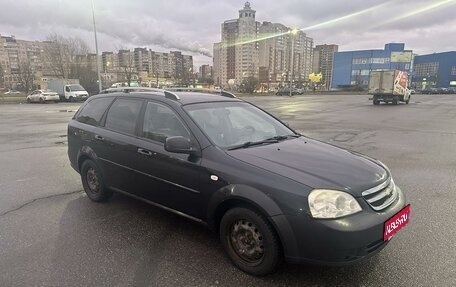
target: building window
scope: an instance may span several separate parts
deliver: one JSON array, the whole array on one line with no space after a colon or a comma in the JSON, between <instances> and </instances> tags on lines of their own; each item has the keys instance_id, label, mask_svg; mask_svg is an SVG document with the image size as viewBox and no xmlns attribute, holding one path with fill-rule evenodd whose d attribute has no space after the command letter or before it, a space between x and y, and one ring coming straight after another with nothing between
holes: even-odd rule
<instances>
[{"instance_id":1,"label":"building window","mask_svg":"<svg viewBox=\"0 0 456 287\"><path fill-rule=\"evenodd\" d=\"M365 64L369 63L369 59L367 58L354 58L352 62L354 64Z\"/></svg>"},{"instance_id":2,"label":"building window","mask_svg":"<svg viewBox=\"0 0 456 287\"><path fill-rule=\"evenodd\" d=\"M456 66L452 66L451 71L451 75L456 75Z\"/></svg>"},{"instance_id":3,"label":"building window","mask_svg":"<svg viewBox=\"0 0 456 287\"><path fill-rule=\"evenodd\" d=\"M418 76L437 76L437 74L439 67L439 63L437 62L432 62L428 63L423 63L415 64L414 67L414 71L417 77Z\"/></svg>"}]
</instances>

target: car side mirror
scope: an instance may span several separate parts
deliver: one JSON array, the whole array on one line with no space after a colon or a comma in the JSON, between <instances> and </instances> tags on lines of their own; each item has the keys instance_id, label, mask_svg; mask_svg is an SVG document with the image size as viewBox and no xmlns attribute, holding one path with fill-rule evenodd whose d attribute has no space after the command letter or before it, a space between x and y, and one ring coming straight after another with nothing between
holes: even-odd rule
<instances>
[{"instance_id":1,"label":"car side mirror","mask_svg":"<svg viewBox=\"0 0 456 287\"><path fill-rule=\"evenodd\" d=\"M171 137L167 137L165 143L164 147L166 151L175 153L192 154L196 151L192 148L190 139L182 136L173 136Z\"/></svg>"}]
</instances>

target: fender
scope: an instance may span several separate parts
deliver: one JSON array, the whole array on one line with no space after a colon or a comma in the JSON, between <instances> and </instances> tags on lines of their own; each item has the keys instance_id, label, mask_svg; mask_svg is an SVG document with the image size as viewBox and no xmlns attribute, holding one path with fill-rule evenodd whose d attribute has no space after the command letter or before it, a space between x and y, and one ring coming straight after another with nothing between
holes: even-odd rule
<instances>
[{"instance_id":1,"label":"fender","mask_svg":"<svg viewBox=\"0 0 456 287\"><path fill-rule=\"evenodd\" d=\"M231 184L220 189L213 194L210 199L208 205L206 222L209 228L216 232L217 209L225 203L231 200L243 201L248 204L252 205L262 212L273 226L277 233L281 241L285 257L290 254L297 254L298 250L298 246L292 229L288 221L279 206L269 197L263 192L247 185L241 184L237 185Z\"/></svg>"},{"instance_id":2,"label":"fender","mask_svg":"<svg viewBox=\"0 0 456 287\"><path fill-rule=\"evenodd\" d=\"M207 212L207 217L208 221L214 218L217 208L224 202L230 199L235 199L242 200L255 206L262 211L263 211L265 216L269 217L282 214L281 210L274 201L263 192L247 185L241 184L238 185L234 184L230 184L220 189L214 193L211 197L209 201Z\"/></svg>"},{"instance_id":3,"label":"fender","mask_svg":"<svg viewBox=\"0 0 456 287\"><path fill-rule=\"evenodd\" d=\"M87 157L97 162L98 162L98 157L93 149L86 145L85 145L81 147L82 148L78 151L77 158L77 170L80 174L80 159L83 157Z\"/></svg>"}]
</instances>

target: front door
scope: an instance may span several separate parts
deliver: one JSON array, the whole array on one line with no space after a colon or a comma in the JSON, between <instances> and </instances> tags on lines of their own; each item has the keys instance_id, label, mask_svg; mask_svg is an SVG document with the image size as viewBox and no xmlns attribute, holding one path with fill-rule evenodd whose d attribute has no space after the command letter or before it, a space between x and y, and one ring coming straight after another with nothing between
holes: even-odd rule
<instances>
[{"instance_id":1,"label":"front door","mask_svg":"<svg viewBox=\"0 0 456 287\"><path fill-rule=\"evenodd\" d=\"M188 129L179 116L172 108L164 104L152 101L147 103L145 110L143 123L140 126L140 133L142 137L137 143L136 165L137 167L136 193L140 196L159 204L194 217L201 218L205 215L202 206L199 182L201 171L201 158L197 156L186 154L180 154L168 152L164 149L164 144L167 137L174 136L183 136L191 139L193 144L196 146L196 141L192 136Z\"/></svg>"}]
</instances>

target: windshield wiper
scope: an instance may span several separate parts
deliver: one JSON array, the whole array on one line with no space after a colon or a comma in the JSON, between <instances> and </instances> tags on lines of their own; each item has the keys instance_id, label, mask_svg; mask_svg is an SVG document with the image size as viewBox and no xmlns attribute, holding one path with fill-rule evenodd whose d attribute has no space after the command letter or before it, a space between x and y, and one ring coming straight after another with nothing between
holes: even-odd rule
<instances>
[{"instance_id":1,"label":"windshield wiper","mask_svg":"<svg viewBox=\"0 0 456 287\"><path fill-rule=\"evenodd\" d=\"M277 143L280 141L288 139L290 137L296 137L294 138L301 136L298 134L292 134L288 135L280 135L272 137L259 141L249 141L242 144L241 145L230 148L227 150L232 150L250 147L251 146L264 144L273 143Z\"/></svg>"},{"instance_id":2,"label":"windshield wiper","mask_svg":"<svg viewBox=\"0 0 456 287\"><path fill-rule=\"evenodd\" d=\"M290 134L288 135L280 135L269 138L267 139L269 140L271 139L281 141L287 139L291 137L296 138L302 136L298 134Z\"/></svg>"},{"instance_id":3,"label":"windshield wiper","mask_svg":"<svg viewBox=\"0 0 456 287\"><path fill-rule=\"evenodd\" d=\"M229 150L233 150L250 147L251 146L264 144L269 143L278 143L279 141L278 139L270 138L271 139L267 139L259 141L253 141L255 142L249 141L244 143L238 146L233 147L228 149Z\"/></svg>"}]
</instances>

